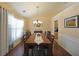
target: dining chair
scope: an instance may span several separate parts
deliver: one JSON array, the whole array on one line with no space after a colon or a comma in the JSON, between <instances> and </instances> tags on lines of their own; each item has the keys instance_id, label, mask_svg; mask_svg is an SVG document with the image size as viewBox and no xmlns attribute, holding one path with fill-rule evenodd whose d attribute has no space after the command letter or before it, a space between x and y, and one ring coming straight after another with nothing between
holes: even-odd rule
<instances>
[{"instance_id":1,"label":"dining chair","mask_svg":"<svg viewBox=\"0 0 79 59\"><path fill-rule=\"evenodd\" d=\"M24 55L27 56L34 56L34 53L33 52L36 45L37 44L26 44L28 45L24 44Z\"/></svg>"},{"instance_id":2,"label":"dining chair","mask_svg":"<svg viewBox=\"0 0 79 59\"><path fill-rule=\"evenodd\" d=\"M52 52L53 54L54 44L55 36L51 34L48 34L47 37L51 42L52 44Z\"/></svg>"},{"instance_id":3,"label":"dining chair","mask_svg":"<svg viewBox=\"0 0 79 59\"><path fill-rule=\"evenodd\" d=\"M49 45L51 44L40 44L39 47L40 52L43 52L44 56L51 56L52 54L52 46Z\"/></svg>"}]
</instances>

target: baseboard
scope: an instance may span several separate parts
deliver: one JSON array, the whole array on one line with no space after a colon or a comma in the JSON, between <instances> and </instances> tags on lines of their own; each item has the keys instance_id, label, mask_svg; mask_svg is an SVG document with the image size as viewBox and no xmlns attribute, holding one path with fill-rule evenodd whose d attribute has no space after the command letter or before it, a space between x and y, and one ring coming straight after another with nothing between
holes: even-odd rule
<instances>
[{"instance_id":1,"label":"baseboard","mask_svg":"<svg viewBox=\"0 0 79 59\"><path fill-rule=\"evenodd\" d=\"M69 52L58 43L56 42L60 47L63 51L61 52L65 52L70 56L72 56Z\"/></svg>"}]
</instances>

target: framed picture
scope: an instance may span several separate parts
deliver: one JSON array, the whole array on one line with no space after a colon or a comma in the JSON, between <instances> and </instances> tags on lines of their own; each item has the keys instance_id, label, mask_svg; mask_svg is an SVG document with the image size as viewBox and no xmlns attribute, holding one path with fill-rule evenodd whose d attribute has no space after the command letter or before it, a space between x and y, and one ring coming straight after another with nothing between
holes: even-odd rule
<instances>
[{"instance_id":1,"label":"framed picture","mask_svg":"<svg viewBox=\"0 0 79 59\"><path fill-rule=\"evenodd\" d=\"M77 16L74 16L64 19L64 24L65 28L79 28L79 15L75 15Z\"/></svg>"}]
</instances>

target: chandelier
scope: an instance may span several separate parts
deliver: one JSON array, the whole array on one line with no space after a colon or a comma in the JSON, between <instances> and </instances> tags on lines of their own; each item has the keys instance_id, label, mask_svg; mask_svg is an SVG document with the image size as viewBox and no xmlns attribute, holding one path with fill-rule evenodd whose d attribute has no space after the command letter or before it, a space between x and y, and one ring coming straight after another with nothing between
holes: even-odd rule
<instances>
[{"instance_id":1,"label":"chandelier","mask_svg":"<svg viewBox=\"0 0 79 59\"><path fill-rule=\"evenodd\" d=\"M43 22L38 20L34 21L33 20L33 25L34 23L36 27L40 27Z\"/></svg>"},{"instance_id":2,"label":"chandelier","mask_svg":"<svg viewBox=\"0 0 79 59\"><path fill-rule=\"evenodd\" d=\"M39 20L38 20L40 18L38 17L37 21L36 19L34 22L33 20L33 24L37 27L40 27L43 22ZM38 13L39 12L38 10L39 8L39 6L36 7L37 9ZM39 13L38 14L38 15L39 16Z\"/></svg>"}]
</instances>

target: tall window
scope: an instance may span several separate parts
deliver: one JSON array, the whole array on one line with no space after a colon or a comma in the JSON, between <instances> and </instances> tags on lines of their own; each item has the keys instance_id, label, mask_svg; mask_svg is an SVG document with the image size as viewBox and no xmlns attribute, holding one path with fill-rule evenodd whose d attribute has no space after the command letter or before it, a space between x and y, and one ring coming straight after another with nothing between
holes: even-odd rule
<instances>
[{"instance_id":1,"label":"tall window","mask_svg":"<svg viewBox=\"0 0 79 59\"><path fill-rule=\"evenodd\" d=\"M14 40L21 38L23 33L23 27L24 25L23 20L17 20L16 18L15 24L16 22L15 26L16 24L15 29L15 35L16 39Z\"/></svg>"},{"instance_id":2,"label":"tall window","mask_svg":"<svg viewBox=\"0 0 79 59\"><path fill-rule=\"evenodd\" d=\"M14 15L8 14L8 31L9 37L8 35L9 39L9 44L14 44L12 43L16 41L16 40L21 38L23 34L23 28L24 24L23 20L18 19L13 16Z\"/></svg>"}]
</instances>

